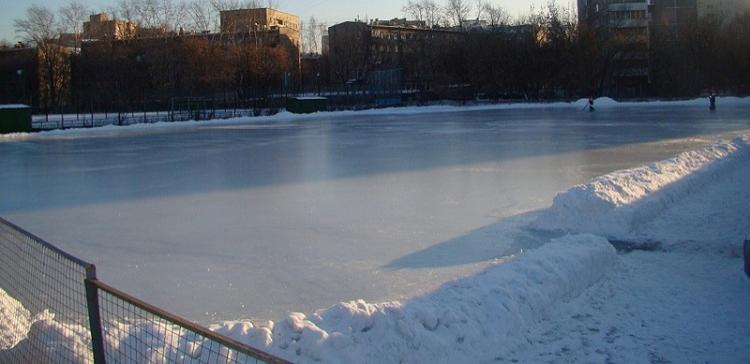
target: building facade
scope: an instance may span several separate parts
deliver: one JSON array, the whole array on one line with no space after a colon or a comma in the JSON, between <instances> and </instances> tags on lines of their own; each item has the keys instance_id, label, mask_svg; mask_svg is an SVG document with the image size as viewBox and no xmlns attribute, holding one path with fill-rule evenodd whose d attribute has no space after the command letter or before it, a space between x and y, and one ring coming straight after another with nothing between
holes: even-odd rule
<instances>
[{"instance_id":1,"label":"building facade","mask_svg":"<svg viewBox=\"0 0 750 364\"><path fill-rule=\"evenodd\" d=\"M750 0L696 0L697 12L698 19L704 19L722 24L726 24L742 13L749 12L750 10Z\"/></svg>"},{"instance_id":2,"label":"building facade","mask_svg":"<svg viewBox=\"0 0 750 364\"><path fill-rule=\"evenodd\" d=\"M603 45L606 59L605 74L601 75L604 80L601 91L610 95L630 97L648 95L652 79L652 68L651 55L655 45L676 41L683 30L697 22L698 9L696 0L578 0L578 16L581 23L596 33Z\"/></svg>"},{"instance_id":3,"label":"building facade","mask_svg":"<svg viewBox=\"0 0 750 364\"><path fill-rule=\"evenodd\" d=\"M351 21L334 25L328 29L328 52L331 64L331 75L334 82L363 81L371 71L397 68L402 69L406 80L418 78L419 69L425 69L422 64L429 56L427 55L441 45L446 46L452 42L458 42L464 34L454 31L421 28L410 26L392 26L369 24L361 22Z\"/></svg>"},{"instance_id":4,"label":"building facade","mask_svg":"<svg viewBox=\"0 0 750 364\"><path fill-rule=\"evenodd\" d=\"M285 35L299 48L300 44L300 17L273 9L269 8L259 8L255 9L242 9L222 11L220 13L221 33L241 33L257 31L268 31L272 30L277 31Z\"/></svg>"},{"instance_id":5,"label":"building facade","mask_svg":"<svg viewBox=\"0 0 750 364\"><path fill-rule=\"evenodd\" d=\"M118 20L110 20L108 14L104 13L91 15L89 21L83 23L83 39L88 41L103 40L116 40L132 38L136 36L137 28L136 24L128 21Z\"/></svg>"}]
</instances>

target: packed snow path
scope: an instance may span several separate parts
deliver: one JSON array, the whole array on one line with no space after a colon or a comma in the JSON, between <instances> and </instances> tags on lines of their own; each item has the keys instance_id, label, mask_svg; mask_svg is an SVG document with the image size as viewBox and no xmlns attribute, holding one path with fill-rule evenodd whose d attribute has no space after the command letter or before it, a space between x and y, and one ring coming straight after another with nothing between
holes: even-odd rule
<instances>
[{"instance_id":1,"label":"packed snow path","mask_svg":"<svg viewBox=\"0 0 750 364\"><path fill-rule=\"evenodd\" d=\"M699 251L646 252L638 251L619 255L619 264L609 271L607 277L577 298L555 307L546 319L526 333L530 342L505 356L506 361L524 363L746 363L750 355L750 281L742 271L742 261L734 252L703 249ZM750 200L745 200L746 207Z\"/></svg>"},{"instance_id":2,"label":"packed snow path","mask_svg":"<svg viewBox=\"0 0 750 364\"><path fill-rule=\"evenodd\" d=\"M587 185L593 187L605 180L619 187L601 195L607 201L621 200L613 195L632 193L634 185L625 181L641 180L640 190L666 180L672 181L635 198L642 201L637 208L625 210L628 214L652 216L649 220L617 213L624 221L637 222L626 229L604 215L600 220L589 218L585 207L592 201L584 197L579 200L581 209L558 222L558 226L573 231L599 231L617 238L658 243L655 251L636 251L619 254L619 264L609 271L607 277L576 299L557 306L542 324L533 328L528 334L533 339L507 357L517 362L634 363L744 363L750 356L750 279L743 273L742 243L750 233L750 148L746 139L680 155L673 159L647 167L610 174ZM698 167L674 181L674 170L689 170L690 166ZM566 193L577 192L580 198L581 185ZM549 224L549 215L540 218ZM614 212L597 211L606 216ZM662 172L653 175L653 167ZM565 198L555 201L563 205Z\"/></svg>"}]
</instances>

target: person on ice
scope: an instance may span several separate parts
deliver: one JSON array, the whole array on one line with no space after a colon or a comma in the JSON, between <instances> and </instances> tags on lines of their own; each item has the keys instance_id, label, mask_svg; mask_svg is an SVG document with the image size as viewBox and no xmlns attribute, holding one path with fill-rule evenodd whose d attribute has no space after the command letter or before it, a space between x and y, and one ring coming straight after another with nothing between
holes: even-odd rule
<instances>
[{"instance_id":1,"label":"person on ice","mask_svg":"<svg viewBox=\"0 0 750 364\"><path fill-rule=\"evenodd\" d=\"M588 102L588 108L590 112L596 111L595 110L594 105L594 101L593 97L589 97Z\"/></svg>"},{"instance_id":2,"label":"person on ice","mask_svg":"<svg viewBox=\"0 0 750 364\"><path fill-rule=\"evenodd\" d=\"M715 94L712 93L709 97L709 102L710 104L709 108L711 111L715 111L716 109L716 98Z\"/></svg>"}]
</instances>

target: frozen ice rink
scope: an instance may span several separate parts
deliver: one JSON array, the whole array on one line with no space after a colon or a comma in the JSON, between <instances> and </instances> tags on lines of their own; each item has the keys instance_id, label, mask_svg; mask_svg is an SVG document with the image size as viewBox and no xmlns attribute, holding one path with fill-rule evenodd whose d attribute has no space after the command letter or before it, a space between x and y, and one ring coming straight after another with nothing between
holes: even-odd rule
<instances>
[{"instance_id":1,"label":"frozen ice rink","mask_svg":"<svg viewBox=\"0 0 750 364\"><path fill-rule=\"evenodd\" d=\"M572 108L383 114L320 115L303 120L194 125L182 128L159 128L57 135L0 141L0 215L97 266L100 279L159 306L204 323L243 318L278 319L290 311L308 312L358 297L374 302L409 298L426 292L446 281L480 271L499 258L544 243L551 238L525 228L538 210L549 207L557 192L615 170L640 166L750 130L749 105L721 106L718 112L709 113L706 106L628 106L603 108L593 114Z\"/></svg>"}]
</instances>

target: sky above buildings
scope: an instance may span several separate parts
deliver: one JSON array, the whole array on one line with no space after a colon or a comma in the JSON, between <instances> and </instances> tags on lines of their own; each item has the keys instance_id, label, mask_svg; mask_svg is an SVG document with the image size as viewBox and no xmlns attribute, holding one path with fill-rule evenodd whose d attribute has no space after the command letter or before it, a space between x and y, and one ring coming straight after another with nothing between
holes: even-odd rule
<instances>
[{"instance_id":1,"label":"sky above buildings","mask_svg":"<svg viewBox=\"0 0 750 364\"><path fill-rule=\"evenodd\" d=\"M312 0L308 1L298 0L279 0L279 9L298 15L305 21L313 16L320 21L331 25L342 21L356 19L374 18L387 19L403 16L402 7L408 0ZM24 16L25 10L33 4L43 5L55 10L68 3L71 0L38 0L34 1L18 0L0 0L0 40L4 39L10 41L17 41L12 20ZM528 13L531 6L540 7L547 3L547 0L489 0L496 4L502 6L513 16ZM95 11L105 11L114 4L116 0L78 0ZM567 0L557 1L562 5L570 6ZM437 0L438 3L444 3L444 0ZM473 4L476 0L470 0Z\"/></svg>"}]
</instances>

